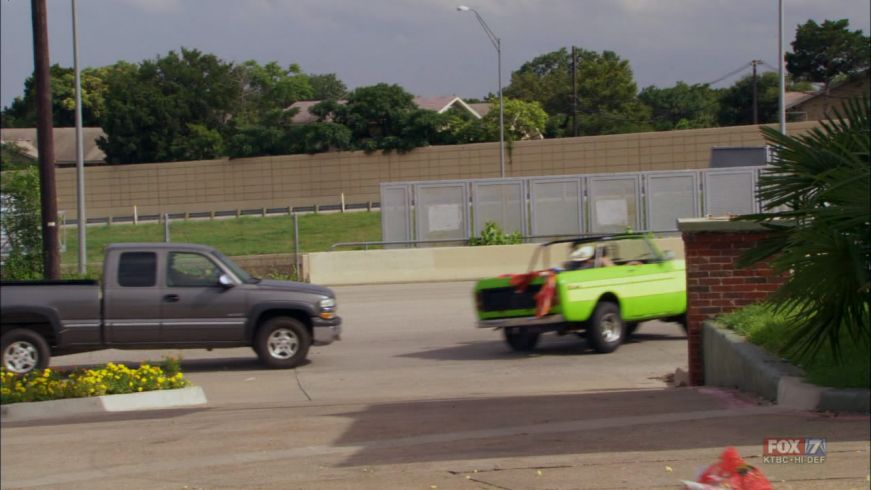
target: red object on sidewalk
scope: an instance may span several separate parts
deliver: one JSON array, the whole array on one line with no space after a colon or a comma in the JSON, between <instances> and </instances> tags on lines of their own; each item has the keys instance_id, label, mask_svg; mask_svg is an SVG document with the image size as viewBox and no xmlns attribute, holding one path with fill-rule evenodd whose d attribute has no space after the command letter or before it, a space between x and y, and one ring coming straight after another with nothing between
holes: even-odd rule
<instances>
[{"instance_id":1,"label":"red object on sidewalk","mask_svg":"<svg viewBox=\"0 0 871 490\"><path fill-rule=\"evenodd\" d=\"M729 447L721 454L719 462L708 467L698 478L698 483L707 485L711 488L726 488L738 490L771 490L771 484L759 469L747 464L740 456L734 447Z\"/></svg>"}]
</instances>

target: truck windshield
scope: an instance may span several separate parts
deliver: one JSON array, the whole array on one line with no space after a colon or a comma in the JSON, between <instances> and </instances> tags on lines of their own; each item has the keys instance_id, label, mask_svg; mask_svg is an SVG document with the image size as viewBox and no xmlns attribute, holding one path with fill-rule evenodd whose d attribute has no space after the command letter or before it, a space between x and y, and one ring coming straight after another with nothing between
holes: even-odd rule
<instances>
[{"instance_id":1,"label":"truck windshield","mask_svg":"<svg viewBox=\"0 0 871 490\"><path fill-rule=\"evenodd\" d=\"M222 262L244 283L250 284L259 282L259 279L252 276L230 259L221 253L216 251L216 255L218 259Z\"/></svg>"}]
</instances>

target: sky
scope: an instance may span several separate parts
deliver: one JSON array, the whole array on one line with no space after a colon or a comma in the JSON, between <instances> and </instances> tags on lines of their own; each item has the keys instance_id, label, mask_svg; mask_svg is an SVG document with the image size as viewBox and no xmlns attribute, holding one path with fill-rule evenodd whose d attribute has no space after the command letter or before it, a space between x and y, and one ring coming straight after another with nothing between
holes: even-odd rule
<instances>
[{"instance_id":1,"label":"sky","mask_svg":"<svg viewBox=\"0 0 871 490\"><path fill-rule=\"evenodd\" d=\"M510 73L538 55L573 45L592 51L611 50L630 62L639 89L651 85L669 87L680 81L705 84L716 80L757 58L775 67L778 56L778 0L473 0L365 0L77 0L81 68L108 65L120 60L137 63L184 47L214 54L226 61L241 62L252 59L261 63L298 64L304 72L314 74L334 73L351 88L384 82L399 85L418 96L454 95L479 98L498 91L497 53L472 11L460 12L455 8L463 1L476 10L501 40L503 87L509 83ZM33 72L31 2L27 0L0 0L0 105L6 106L23 93L24 80ZM868 36L871 11L868 0L783 0L785 49L789 50L796 26L809 20L849 19L851 30L861 29ZM47 0L51 64L73 65L71 0ZM727 86L749 72L749 68L714 85Z\"/></svg>"}]
</instances>

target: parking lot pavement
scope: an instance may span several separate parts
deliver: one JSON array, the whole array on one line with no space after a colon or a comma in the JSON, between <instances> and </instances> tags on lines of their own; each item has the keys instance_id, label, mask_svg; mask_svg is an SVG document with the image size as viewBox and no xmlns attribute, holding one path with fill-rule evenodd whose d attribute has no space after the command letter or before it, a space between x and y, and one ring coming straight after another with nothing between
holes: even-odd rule
<instances>
[{"instance_id":1,"label":"parking lot pavement","mask_svg":"<svg viewBox=\"0 0 871 490\"><path fill-rule=\"evenodd\" d=\"M868 488L869 446L868 418L791 412L720 390L670 388L662 378L686 363L686 341L678 325L654 322L642 325L636 340L607 355L593 354L578 337L547 338L534 355L511 353L494 331L474 329L469 283L336 288L345 325L342 342L312 350L311 363L292 371L262 370L249 348L220 351L184 351L183 371L207 392L209 408L108 415L34 423L2 424L2 488L181 488L467 489L678 488L679 479L692 479L700 468L713 462L726 446L736 446L749 463L759 466L778 488ZM762 463L762 440L766 437L827 437L828 461L819 465L775 465ZM168 352L105 352L56 358L56 365L155 359Z\"/></svg>"}]
</instances>

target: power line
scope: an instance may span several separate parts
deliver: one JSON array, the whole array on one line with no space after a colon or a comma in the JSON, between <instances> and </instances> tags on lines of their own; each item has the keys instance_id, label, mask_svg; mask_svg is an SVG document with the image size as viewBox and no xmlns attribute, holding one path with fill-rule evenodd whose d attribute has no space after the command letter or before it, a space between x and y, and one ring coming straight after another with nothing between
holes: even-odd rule
<instances>
[{"instance_id":1,"label":"power line","mask_svg":"<svg viewBox=\"0 0 871 490\"><path fill-rule=\"evenodd\" d=\"M713 85L733 76L737 74L751 66L752 62L746 62L738 68L724 75L713 81L708 83L707 85Z\"/></svg>"}]
</instances>

